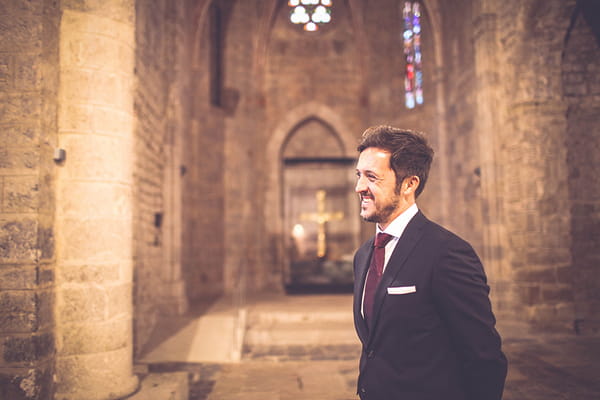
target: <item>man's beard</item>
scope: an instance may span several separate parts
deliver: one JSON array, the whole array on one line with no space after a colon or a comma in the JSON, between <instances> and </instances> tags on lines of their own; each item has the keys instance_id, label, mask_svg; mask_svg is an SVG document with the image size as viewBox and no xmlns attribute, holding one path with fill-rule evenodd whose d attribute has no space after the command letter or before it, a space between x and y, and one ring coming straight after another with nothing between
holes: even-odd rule
<instances>
[{"instance_id":1,"label":"man's beard","mask_svg":"<svg viewBox=\"0 0 600 400\"><path fill-rule=\"evenodd\" d=\"M395 196L393 200L382 208L380 209L375 209L374 213L368 216L362 217L364 221L377 223L388 222L387 220L395 211L399 205L400 199L398 196Z\"/></svg>"}]
</instances>

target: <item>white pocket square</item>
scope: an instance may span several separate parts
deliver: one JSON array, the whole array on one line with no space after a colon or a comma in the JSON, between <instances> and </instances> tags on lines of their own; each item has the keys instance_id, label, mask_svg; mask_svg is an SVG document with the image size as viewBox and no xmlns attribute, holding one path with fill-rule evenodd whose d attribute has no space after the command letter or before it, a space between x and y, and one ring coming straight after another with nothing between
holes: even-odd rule
<instances>
[{"instance_id":1,"label":"white pocket square","mask_svg":"<svg viewBox=\"0 0 600 400\"><path fill-rule=\"evenodd\" d=\"M412 293L416 292L416 286L411 286L391 287L387 287L387 293L393 295L399 295Z\"/></svg>"}]
</instances>

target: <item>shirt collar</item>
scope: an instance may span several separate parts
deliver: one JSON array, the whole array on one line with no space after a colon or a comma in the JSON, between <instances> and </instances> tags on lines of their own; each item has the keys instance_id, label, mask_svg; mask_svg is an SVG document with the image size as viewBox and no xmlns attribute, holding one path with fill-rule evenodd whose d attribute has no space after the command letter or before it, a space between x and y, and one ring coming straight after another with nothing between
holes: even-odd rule
<instances>
[{"instance_id":1,"label":"shirt collar","mask_svg":"<svg viewBox=\"0 0 600 400\"><path fill-rule=\"evenodd\" d=\"M380 230L378 223L376 226L376 232L379 233L383 232L389 234L397 238L401 237L403 232L410 221L419 211L416 203L415 203L393 220L384 231Z\"/></svg>"}]
</instances>

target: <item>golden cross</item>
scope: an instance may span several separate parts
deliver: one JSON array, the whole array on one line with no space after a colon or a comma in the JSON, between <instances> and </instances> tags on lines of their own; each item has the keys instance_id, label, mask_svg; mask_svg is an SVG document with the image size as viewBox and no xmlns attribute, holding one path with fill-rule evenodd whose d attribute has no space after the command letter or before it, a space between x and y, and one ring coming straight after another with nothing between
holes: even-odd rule
<instances>
[{"instance_id":1,"label":"golden cross","mask_svg":"<svg viewBox=\"0 0 600 400\"><path fill-rule=\"evenodd\" d=\"M326 194L325 190L317 190L316 194L317 206L317 213L302 213L300 216L301 220L307 220L316 222L318 224L317 247L317 256L321 258L325 257L327 245L326 242L326 234L325 225L328 221L337 220L341 220L344 216L343 212L325 212L326 204L325 200L326 198Z\"/></svg>"}]
</instances>

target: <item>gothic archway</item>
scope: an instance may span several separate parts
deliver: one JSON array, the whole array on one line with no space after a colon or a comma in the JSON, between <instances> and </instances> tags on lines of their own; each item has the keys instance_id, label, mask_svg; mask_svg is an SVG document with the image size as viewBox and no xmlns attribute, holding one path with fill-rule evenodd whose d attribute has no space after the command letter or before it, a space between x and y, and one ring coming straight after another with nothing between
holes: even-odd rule
<instances>
[{"instance_id":1,"label":"gothic archway","mask_svg":"<svg viewBox=\"0 0 600 400\"><path fill-rule=\"evenodd\" d=\"M265 208L270 243L272 243L272 263L279 267L283 280L285 273L285 266L289 259L287 254L286 239L291 234L285 225L284 183L285 165L285 156L288 156L288 164L293 164L303 160L305 165L313 163L317 165L323 161L333 163L346 163L343 167L347 174L351 174L352 169L351 165L356 155L354 149L357 143L357 139L345 125L341 118L329 107L318 103L311 102L300 106L288 113L275 128L267 147L267 162L269 173L269 178ZM311 141L312 135L321 135L316 147L307 149L298 142ZM357 226L353 230L358 231L360 221L358 217L349 216L349 221ZM307 186L306 190L314 192L312 196L316 196L316 187ZM303 128L313 133L302 134ZM316 206L316 197L313 197L313 206ZM295 133L301 134L295 137Z\"/></svg>"}]
</instances>

